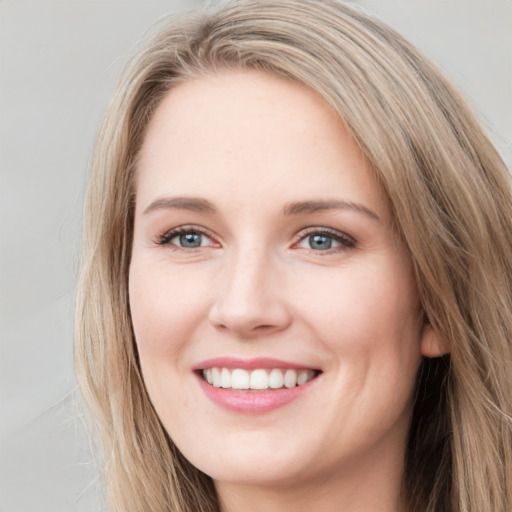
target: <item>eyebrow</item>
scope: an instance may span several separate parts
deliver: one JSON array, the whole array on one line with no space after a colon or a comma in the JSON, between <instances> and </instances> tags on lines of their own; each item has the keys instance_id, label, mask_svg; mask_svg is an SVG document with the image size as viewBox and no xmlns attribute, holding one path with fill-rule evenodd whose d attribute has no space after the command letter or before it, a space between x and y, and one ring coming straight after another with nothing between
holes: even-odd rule
<instances>
[{"instance_id":1,"label":"eyebrow","mask_svg":"<svg viewBox=\"0 0 512 512\"><path fill-rule=\"evenodd\" d=\"M211 202L205 199L192 197L165 197L163 198L159 198L152 202L143 212L144 215L160 209L181 209L204 213L215 214L217 211Z\"/></svg>"},{"instance_id":2,"label":"eyebrow","mask_svg":"<svg viewBox=\"0 0 512 512\"><path fill-rule=\"evenodd\" d=\"M315 213L328 210L352 210L361 213L374 220L381 221L376 213L362 204L352 202L340 199L330 199L328 200L313 200L289 203L284 206L282 212L286 216L297 215L311 213ZM191 197L165 197L156 199L144 210L143 214L145 215L157 210L164 209L181 209L203 213L216 214L217 210L211 202L203 198Z\"/></svg>"},{"instance_id":3,"label":"eyebrow","mask_svg":"<svg viewBox=\"0 0 512 512\"><path fill-rule=\"evenodd\" d=\"M331 199L327 200L315 200L290 203L284 206L283 210L283 214L287 216L292 215L297 215L307 213L314 213L329 210L352 210L363 214L376 221L380 221L379 216L372 210L361 204L340 199Z\"/></svg>"}]
</instances>

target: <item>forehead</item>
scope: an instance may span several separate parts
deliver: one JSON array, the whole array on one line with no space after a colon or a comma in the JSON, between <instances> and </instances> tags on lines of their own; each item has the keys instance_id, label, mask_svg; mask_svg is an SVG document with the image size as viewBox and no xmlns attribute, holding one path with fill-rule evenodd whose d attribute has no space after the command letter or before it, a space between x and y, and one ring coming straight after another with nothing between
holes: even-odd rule
<instances>
[{"instance_id":1,"label":"forehead","mask_svg":"<svg viewBox=\"0 0 512 512\"><path fill-rule=\"evenodd\" d=\"M347 200L370 203L384 215L386 208L382 193L361 150L345 128L342 121L319 95L302 85L256 71L236 71L189 80L172 89L158 107L149 125L140 155L137 179L137 200L146 202L156 195L205 195L213 201L249 202L255 199L269 201L306 200L312 197L347 196Z\"/></svg>"}]
</instances>

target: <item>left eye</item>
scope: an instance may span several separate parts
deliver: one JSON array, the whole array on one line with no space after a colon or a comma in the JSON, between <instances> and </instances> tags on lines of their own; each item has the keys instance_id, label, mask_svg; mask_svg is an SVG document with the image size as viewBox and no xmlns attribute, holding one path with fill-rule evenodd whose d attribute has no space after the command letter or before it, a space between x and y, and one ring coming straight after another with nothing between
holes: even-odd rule
<instances>
[{"instance_id":1,"label":"left eye","mask_svg":"<svg viewBox=\"0 0 512 512\"><path fill-rule=\"evenodd\" d=\"M324 234L314 234L306 237L299 243L299 247L304 247L306 248L320 251L327 250L340 245L341 244L332 238L334 237Z\"/></svg>"},{"instance_id":2,"label":"left eye","mask_svg":"<svg viewBox=\"0 0 512 512\"><path fill-rule=\"evenodd\" d=\"M318 231L304 235L298 244L298 247L309 249L316 251L326 251L330 249L343 247L347 248L351 248L355 246L355 241L347 236L342 234Z\"/></svg>"}]
</instances>

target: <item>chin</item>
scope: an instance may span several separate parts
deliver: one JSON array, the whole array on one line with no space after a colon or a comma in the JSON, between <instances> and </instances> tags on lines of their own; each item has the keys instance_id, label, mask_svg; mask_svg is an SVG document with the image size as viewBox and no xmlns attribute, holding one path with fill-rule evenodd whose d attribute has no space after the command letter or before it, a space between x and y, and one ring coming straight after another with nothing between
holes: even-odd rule
<instances>
[{"instance_id":1,"label":"chin","mask_svg":"<svg viewBox=\"0 0 512 512\"><path fill-rule=\"evenodd\" d=\"M250 485L285 485L301 480L314 466L308 459L307 455L301 447L298 439L294 439L293 445L283 442L282 435L262 434L251 432L241 432L228 435L221 446L217 443L214 450L192 449L183 454L196 467L216 481L222 481Z\"/></svg>"}]
</instances>

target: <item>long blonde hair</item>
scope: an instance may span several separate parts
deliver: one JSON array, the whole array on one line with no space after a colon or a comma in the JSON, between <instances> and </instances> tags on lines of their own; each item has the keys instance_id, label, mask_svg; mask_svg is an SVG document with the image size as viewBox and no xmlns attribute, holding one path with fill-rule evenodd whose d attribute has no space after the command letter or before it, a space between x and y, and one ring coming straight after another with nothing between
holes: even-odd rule
<instances>
[{"instance_id":1,"label":"long blonde hair","mask_svg":"<svg viewBox=\"0 0 512 512\"><path fill-rule=\"evenodd\" d=\"M104 120L94 152L84 211L83 255L77 296L75 349L78 383L94 418L102 449L104 473L112 510L126 512L217 511L218 505L212 480L186 461L163 429L146 393L139 367L130 318L127 283L133 224L134 173L146 126L159 102L177 82L228 68L253 68L305 84L323 97L336 110L364 152L389 199L397 229L413 261L425 318L449 347L450 355L437 359L424 359L420 372L404 470L403 494L407 509L416 512L510 512L512 505L512 198L509 173L463 99L440 71L398 34L380 22L336 0L245 0L228 4L211 13L201 12L168 24L150 39L126 68Z\"/></svg>"}]
</instances>

